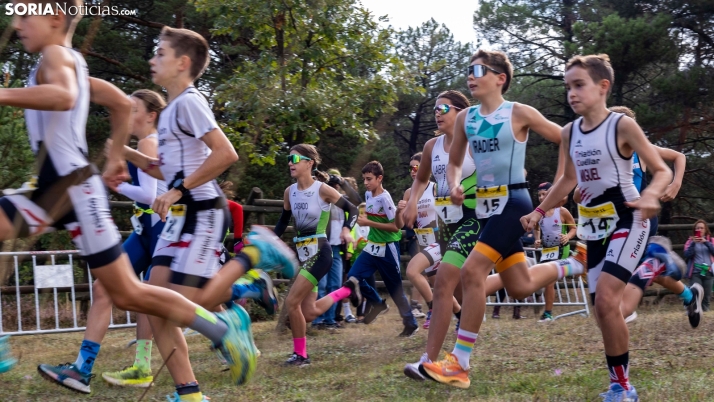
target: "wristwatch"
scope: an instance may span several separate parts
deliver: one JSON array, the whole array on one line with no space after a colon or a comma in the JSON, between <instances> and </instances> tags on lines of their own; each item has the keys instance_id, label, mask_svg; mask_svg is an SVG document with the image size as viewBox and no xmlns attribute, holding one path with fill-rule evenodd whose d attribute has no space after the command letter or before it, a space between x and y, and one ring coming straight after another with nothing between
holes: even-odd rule
<instances>
[{"instance_id":1,"label":"wristwatch","mask_svg":"<svg viewBox=\"0 0 714 402\"><path fill-rule=\"evenodd\" d=\"M183 196L189 195L190 191L189 189L185 188L184 183L184 179L176 179L172 184L172 188L178 190L182 193L182 197Z\"/></svg>"}]
</instances>

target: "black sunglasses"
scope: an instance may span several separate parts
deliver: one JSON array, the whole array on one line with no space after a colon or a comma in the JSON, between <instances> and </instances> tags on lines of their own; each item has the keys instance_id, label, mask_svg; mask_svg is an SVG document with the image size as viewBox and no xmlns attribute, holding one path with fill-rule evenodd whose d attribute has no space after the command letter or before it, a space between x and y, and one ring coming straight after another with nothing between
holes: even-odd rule
<instances>
[{"instance_id":1,"label":"black sunglasses","mask_svg":"<svg viewBox=\"0 0 714 402\"><path fill-rule=\"evenodd\" d=\"M500 72L492 68L485 65L477 64L473 65L469 65L468 70L467 76L472 74L475 78L479 78L485 76L489 70L496 74L502 74L502 72Z\"/></svg>"}]
</instances>

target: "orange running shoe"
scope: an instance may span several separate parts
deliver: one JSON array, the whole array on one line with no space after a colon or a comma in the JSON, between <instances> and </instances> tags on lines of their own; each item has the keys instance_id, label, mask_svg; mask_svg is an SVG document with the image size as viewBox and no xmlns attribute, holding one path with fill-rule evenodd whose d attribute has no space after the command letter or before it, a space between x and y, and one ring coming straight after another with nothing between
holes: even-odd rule
<instances>
[{"instance_id":1,"label":"orange running shoe","mask_svg":"<svg viewBox=\"0 0 714 402\"><path fill-rule=\"evenodd\" d=\"M575 248L575 252L573 256L574 259L582 264L585 269L584 274L587 273L587 247L585 243L581 242L576 242Z\"/></svg>"},{"instance_id":2,"label":"orange running shoe","mask_svg":"<svg viewBox=\"0 0 714 402\"><path fill-rule=\"evenodd\" d=\"M421 366L428 376L432 379L438 382L454 386L463 389L469 388L470 384L470 380L468 376L469 371L462 368L458 361L457 357L451 353L447 353L445 359L437 362L424 362Z\"/></svg>"}]
</instances>

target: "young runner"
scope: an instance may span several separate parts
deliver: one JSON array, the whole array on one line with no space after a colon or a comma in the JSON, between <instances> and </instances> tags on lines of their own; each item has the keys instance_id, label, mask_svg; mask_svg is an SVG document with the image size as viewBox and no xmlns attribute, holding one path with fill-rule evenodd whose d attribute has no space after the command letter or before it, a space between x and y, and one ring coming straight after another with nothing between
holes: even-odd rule
<instances>
[{"instance_id":1,"label":"young runner","mask_svg":"<svg viewBox=\"0 0 714 402\"><path fill-rule=\"evenodd\" d=\"M576 184L580 187L581 197L579 208L578 237L587 241L588 255L588 283L594 299L596 317L603 336L606 358L610 376L610 386L607 392L600 395L607 400L638 400L637 392L629 381L628 329L621 311L621 303L625 287L645 251L649 229L648 219L659 211L659 200L672 178L671 172L634 120L606 109L606 101L614 80L614 73L606 54L573 57L565 67L565 82L569 102L574 112L582 116L562 129L563 148L568 151L565 156L566 169L563 178L556 183L538 208L521 219L524 227L530 229L538 222L544 213L565 196ZM632 156L635 151L652 171L653 181L640 195L632 180Z\"/></svg>"},{"instance_id":2,"label":"young runner","mask_svg":"<svg viewBox=\"0 0 714 402\"><path fill-rule=\"evenodd\" d=\"M520 238L525 232L519 222L520 217L533 209L524 174L525 151L529 130L533 130L552 142L560 143L560 127L544 118L537 110L529 106L504 100L503 95L509 87L514 71L505 53L480 50L472 56L468 72L468 83L473 97L480 101L479 105L460 112L457 118L447 173L452 202L460 205L464 197L464 188L460 185L462 165L468 140L476 166L478 188L476 192L477 201L476 214L481 226L479 241L463 265L460 275L463 289L462 316L456 347L444 360L434 363L424 362L420 367L432 379L467 389L471 383L468 377L469 357L480 328L485 310L487 275L495 268L510 295L517 299L525 298L536 290L564 276L583 273L583 264L573 258L555 263L544 263L528 268ZM562 161L559 161L556 177L562 173Z\"/></svg>"},{"instance_id":3,"label":"young runner","mask_svg":"<svg viewBox=\"0 0 714 402\"><path fill-rule=\"evenodd\" d=\"M545 212L547 214L542 218L535 230L535 242L534 247L538 248L542 248L540 262L554 261L561 259L565 259L570 256L570 247L568 242L575 237L576 229L574 219L568 210L561 206L555 206L557 207ZM545 302L545 310L539 322L548 322L553 320L552 311L555 298L555 282L545 286L544 296ZM552 183L546 182L538 186L538 196L540 203L544 200L548 190L552 187Z\"/></svg>"},{"instance_id":4,"label":"young runner","mask_svg":"<svg viewBox=\"0 0 714 402\"><path fill-rule=\"evenodd\" d=\"M228 359L235 383L243 383L253 372L247 370L252 344L244 327L249 321L236 309L215 315L175 292L140 283L132 271L128 258L121 249L121 237L111 219L106 192L96 169L88 160L85 128L90 101L106 106L110 112L113 142L105 165L105 181L113 187L124 181L127 173L122 151L129 132L131 102L123 93L111 84L89 77L86 64L80 53L71 49L71 39L80 15L65 15L60 9L78 9L79 1L57 1L54 15L36 15L14 16L12 24L27 52L41 54L25 88L0 88L0 104L26 109L25 116L31 147L39 162L35 184L31 191L0 197L0 240L6 240L45 233L60 228L68 230L83 259L87 262L95 278L99 279L118 308L170 319L178 325L191 327L209 338ZM289 253L274 240L257 234L253 246L253 265L293 269L294 265ZM73 363L60 368L37 367L41 374L72 389L80 384L88 385L90 377L82 375ZM154 206L154 211L164 218L167 209ZM145 171L150 167L148 162L134 165ZM92 351L88 351L84 360L94 359ZM189 59L182 62L190 66Z\"/></svg>"},{"instance_id":5,"label":"young runner","mask_svg":"<svg viewBox=\"0 0 714 402\"><path fill-rule=\"evenodd\" d=\"M306 144L299 144L292 147L288 159L291 177L298 181L285 189L283 211L275 229L275 235L282 236L292 215L295 219L295 229L297 234L294 240L298 257L301 262L300 273L289 291L285 304L288 308L294 348L293 354L284 364L295 366L303 366L311 364L306 345L306 324L322 314L343 298L345 291L341 288L317 300L317 284L332 268L333 253L326 233L329 227L331 203L348 214L342 225L340 237L344 243L355 243L350 232L357 219L358 209L333 188L323 183L328 179L326 174L319 172L315 173L321 180L315 180L312 176L313 171L321 161L320 155L314 146ZM355 306L359 305L359 291L354 291L353 296ZM354 290L359 289L356 282L348 281Z\"/></svg>"},{"instance_id":6,"label":"young runner","mask_svg":"<svg viewBox=\"0 0 714 402\"><path fill-rule=\"evenodd\" d=\"M429 329L426 351L418 362L405 365L404 372L408 377L421 381L425 378L418 370L419 363L436 359L446 337L453 312L460 319L461 307L453 296L459 283L459 270L471 250L475 245L478 239L480 227L475 215L476 168L470 151L466 153L462 167L462 185L465 190L466 198L461 206L454 205L450 197L450 189L447 182L446 171L450 158L450 152L453 148L454 128L458 112L471 106L468 100L461 92L450 90L439 94L434 109L438 130L443 134L426 142L424 147L421 164L414 181L411 192L414 196L405 209L404 220L411 223L418 216L417 201L424 193L431 175L436 179L436 211L440 218L438 236L440 251L443 255L442 260L436 272L433 296L425 279L419 274L430 265L431 255L422 253L411 260L407 272L414 272L415 285L425 297L429 310L423 327Z\"/></svg>"},{"instance_id":7,"label":"young runner","mask_svg":"<svg viewBox=\"0 0 714 402\"><path fill-rule=\"evenodd\" d=\"M154 252L151 284L174 289L203 306L211 309L231 298L233 283L253 267L268 271L280 266L286 267L288 276L292 276L295 267L294 254L271 232L264 228L254 228L245 241L249 244L236 257L220 269L219 257L223 249L222 241L227 230L227 211L225 198L214 179L238 159L235 151L217 124L207 102L192 84L200 76L209 63L208 45L203 37L192 31L165 27L162 31L155 56L150 60L153 82L167 89L169 102L159 121L159 162L133 150L125 150L130 161L157 178L166 178L170 190L154 201L153 209L164 219L168 214L170 218ZM177 325L159 317L149 317L156 342L164 360L176 348L172 359L165 363L177 386L174 400L192 400L202 397L189 362L186 342ZM255 370L257 351L252 341L249 318L241 306L233 304L231 310L240 315L241 330L246 343L239 357L242 361L239 367L229 360L233 380L240 385L248 380ZM256 247L249 247L266 241L273 245L275 253L285 260L258 265ZM268 251L260 248L261 255Z\"/></svg>"}]
</instances>

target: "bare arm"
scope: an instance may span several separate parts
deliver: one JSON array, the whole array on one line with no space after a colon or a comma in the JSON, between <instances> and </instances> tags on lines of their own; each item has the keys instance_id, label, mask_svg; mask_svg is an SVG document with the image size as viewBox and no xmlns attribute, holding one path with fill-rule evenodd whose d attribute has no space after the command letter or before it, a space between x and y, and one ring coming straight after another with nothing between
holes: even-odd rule
<instances>
[{"instance_id":1,"label":"bare arm","mask_svg":"<svg viewBox=\"0 0 714 402\"><path fill-rule=\"evenodd\" d=\"M448 186L451 190L451 201L456 205L461 205L463 202L463 189L460 185L462 178L461 176L464 157L468 144L466 136L464 124L468 109L459 112L456 120L454 130L454 135L449 154L449 162L446 173Z\"/></svg>"},{"instance_id":2,"label":"bare arm","mask_svg":"<svg viewBox=\"0 0 714 402\"><path fill-rule=\"evenodd\" d=\"M46 46L42 51L42 59L37 76L38 85L24 88L0 88L0 104L10 106L27 109L51 111L66 111L73 108L78 96L78 84L74 61L68 50L58 45Z\"/></svg>"},{"instance_id":3,"label":"bare arm","mask_svg":"<svg viewBox=\"0 0 714 402\"><path fill-rule=\"evenodd\" d=\"M674 150L655 146L656 149L663 160L667 162L672 162L674 166L674 177L672 182L666 187L665 194L661 197L661 201L666 202L673 200L677 195L681 187L686 166L686 156L683 154Z\"/></svg>"},{"instance_id":4,"label":"bare arm","mask_svg":"<svg viewBox=\"0 0 714 402\"><path fill-rule=\"evenodd\" d=\"M416 220L417 214L417 203L423 194L428 185L432 170L431 163L433 146L436 141L435 139L431 139L424 145L422 156L416 176L411 188L408 190L409 194L408 197L406 191L403 199L408 202L404 209L403 216L404 221L408 224L406 225L411 228ZM410 197L413 193L414 197Z\"/></svg>"}]
</instances>

